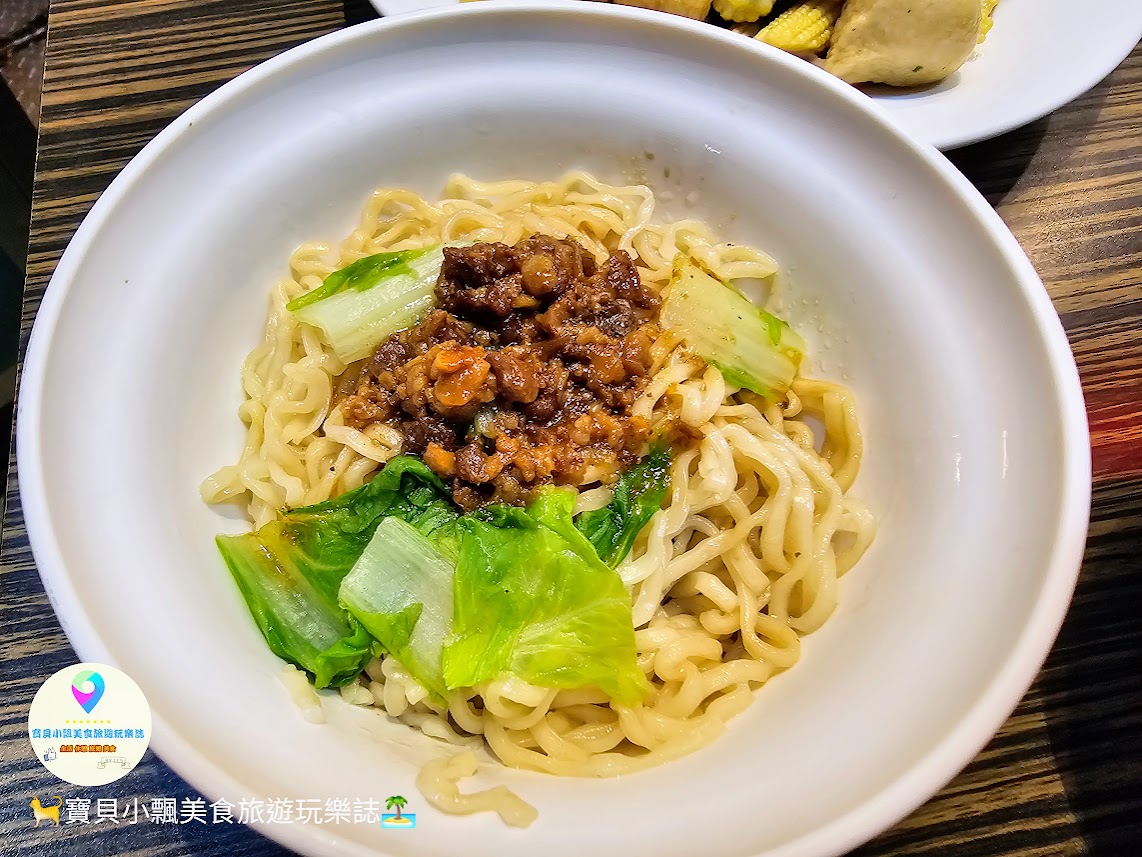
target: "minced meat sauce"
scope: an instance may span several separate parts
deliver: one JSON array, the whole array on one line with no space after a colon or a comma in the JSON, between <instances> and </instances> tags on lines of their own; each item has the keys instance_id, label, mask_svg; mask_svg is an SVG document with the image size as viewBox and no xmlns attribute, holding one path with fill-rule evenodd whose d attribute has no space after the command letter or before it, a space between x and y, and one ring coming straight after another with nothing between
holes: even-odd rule
<instances>
[{"instance_id":1,"label":"minced meat sauce","mask_svg":"<svg viewBox=\"0 0 1142 857\"><path fill-rule=\"evenodd\" d=\"M419 325L391 336L370 357L347 370L339 385L345 423L360 430L381 421L402 432L405 452L421 455L426 464L452 484L454 501L467 510L490 502L523 503L540 484L581 484L586 476L609 482L645 452L650 434L646 421L629 413L648 380L660 298L643 285L629 254L616 251L601 265L576 241L537 236L510 246L493 242L446 249L436 290L437 306Z\"/></svg>"}]
</instances>

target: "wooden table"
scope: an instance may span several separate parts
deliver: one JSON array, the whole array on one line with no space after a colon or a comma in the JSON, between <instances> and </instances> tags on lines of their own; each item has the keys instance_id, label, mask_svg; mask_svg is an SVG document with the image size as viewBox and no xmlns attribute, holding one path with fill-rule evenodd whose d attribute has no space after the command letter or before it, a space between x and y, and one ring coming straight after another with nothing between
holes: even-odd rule
<instances>
[{"instance_id":1,"label":"wooden table","mask_svg":"<svg viewBox=\"0 0 1142 857\"><path fill-rule=\"evenodd\" d=\"M951 157L997 207L1041 273L1070 336L1081 369L1090 417L1095 479L1092 523L1082 575L1069 617L1042 673L1013 716L980 756L943 791L901 824L857 852L861 855L1046 855L1142 853L1142 574L1142 282L1142 54L1141 48L1101 86L1047 119ZM48 57L22 334L25 342L49 276L78 223L122 166L173 117L242 70L301 42L373 15L362 4L322 0L59 0L51 6ZM32 756L26 730L29 701L44 678L76 660L42 591L23 528L14 461L7 485L0 589L4 613L0 625L0 854L266 855L284 851L240 825L70 824L33 830L28 804L33 794L148 801L153 797L193 798L196 794L152 754L130 777L108 787L81 790L53 779Z\"/></svg>"}]
</instances>

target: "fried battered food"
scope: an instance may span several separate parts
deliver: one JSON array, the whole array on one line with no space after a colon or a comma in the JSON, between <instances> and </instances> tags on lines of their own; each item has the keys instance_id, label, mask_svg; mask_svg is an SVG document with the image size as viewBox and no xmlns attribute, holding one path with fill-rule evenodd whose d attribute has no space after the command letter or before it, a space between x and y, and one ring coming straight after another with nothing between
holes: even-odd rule
<instances>
[{"instance_id":1,"label":"fried battered food","mask_svg":"<svg viewBox=\"0 0 1142 857\"><path fill-rule=\"evenodd\" d=\"M712 0L617 0L623 5L634 6L667 12L699 20L705 19L709 12Z\"/></svg>"},{"instance_id":2,"label":"fried battered food","mask_svg":"<svg viewBox=\"0 0 1142 857\"><path fill-rule=\"evenodd\" d=\"M875 82L896 86L915 86L941 81L960 67L978 42L981 25L981 0L847 0L835 29L831 47L824 64L825 69L849 83Z\"/></svg>"}]
</instances>

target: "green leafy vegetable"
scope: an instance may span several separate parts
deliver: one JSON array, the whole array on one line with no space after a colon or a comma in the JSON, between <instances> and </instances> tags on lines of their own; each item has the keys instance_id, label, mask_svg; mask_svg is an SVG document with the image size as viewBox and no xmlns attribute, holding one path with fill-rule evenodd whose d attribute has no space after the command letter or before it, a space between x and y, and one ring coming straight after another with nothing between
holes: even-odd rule
<instances>
[{"instance_id":1,"label":"green leafy vegetable","mask_svg":"<svg viewBox=\"0 0 1142 857\"><path fill-rule=\"evenodd\" d=\"M545 490L528 509L496 507L459 517L445 486L418 458L394 458L370 483L335 500L288 511L253 534L218 537L218 545L261 632L275 653L308 671L319 688L352 682L373 655L377 643L399 660L440 702L455 688L471 686L510 673L537 685L560 688L597 687L624 704L637 704L649 688L637 663L629 596L615 571L599 559L595 542L605 547L612 562L628 549L633 536L661 501L668 452L657 451L621 484L610 512L581 531L572 518L576 493L562 488Z\"/></svg>"},{"instance_id":2,"label":"green leafy vegetable","mask_svg":"<svg viewBox=\"0 0 1142 857\"><path fill-rule=\"evenodd\" d=\"M274 653L311 673L316 687L339 686L354 680L371 657L371 637L358 623L321 595L292 562L281 560L253 539L219 536L217 543L261 633Z\"/></svg>"},{"instance_id":3,"label":"green leafy vegetable","mask_svg":"<svg viewBox=\"0 0 1142 857\"><path fill-rule=\"evenodd\" d=\"M365 257L327 276L319 287L291 301L286 308L291 311L296 311L347 289L363 292L372 288L385 278L396 275L408 275L414 273L410 264L436 248L422 248L413 250L386 252Z\"/></svg>"},{"instance_id":4,"label":"green leafy vegetable","mask_svg":"<svg viewBox=\"0 0 1142 857\"><path fill-rule=\"evenodd\" d=\"M440 662L443 646L452 624L454 563L435 548L429 540L412 526L395 517L388 517L381 522L369 544L340 586L340 602L410 673L441 702L447 696Z\"/></svg>"},{"instance_id":5,"label":"green leafy vegetable","mask_svg":"<svg viewBox=\"0 0 1142 857\"><path fill-rule=\"evenodd\" d=\"M353 680L370 658L370 636L339 604L339 590L343 579L364 551L382 518L396 516L424 535L435 533L458 516L448 499L446 486L417 458L403 456L392 459L372 481L333 500L288 511L253 533L217 537L218 546L263 636L276 654L311 673L317 687L338 686ZM439 543L446 548L453 543L442 536Z\"/></svg>"},{"instance_id":6,"label":"green leafy vegetable","mask_svg":"<svg viewBox=\"0 0 1142 857\"><path fill-rule=\"evenodd\" d=\"M416 324L435 305L435 287L443 260L443 247L434 247L377 254L363 258L329 275L318 288L291 301L286 308L303 321L320 328L338 356L347 363L363 358L373 351L378 344L394 333Z\"/></svg>"},{"instance_id":7,"label":"green leafy vegetable","mask_svg":"<svg viewBox=\"0 0 1142 857\"><path fill-rule=\"evenodd\" d=\"M630 599L617 573L599 560L590 544L571 523L575 492L552 488L527 510L499 506L463 517L455 524L460 533L458 562L455 575L452 641L444 648L443 673L448 688L471 686L509 672L536 685L559 688L596 687L622 703L633 704L642 699L648 687L637 662Z\"/></svg>"},{"instance_id":8,"label":"green leafy vegetable","mask_svg":"<svg viewBox=\"0 0 1142 857\"><path fill-rule=\"evenodd\" d=\"M787 323L756 306L735 289L717 279L688 257L680 256L676 261L666 300L660 313L663 325L681 335L685 342L709 363L719 369L727 382L771 399L781 396L791 385L806 349L805 342Z\"/></svg>"},{"instance_id":9,"label":"green leafy vegetable","mask_svg":"<svg viewBox=\"0 0 1142 857\"><path fill-rule=\"evenodd\" d=\"M628 554L637 536L659 509L670 487L670 449L665 446L655 446L644 460L627 471L617 483L611 503L600 509L582 513L575 519L575 525L589 541L599 557L612 568L617 567Z\"/></svg>"}]
</instances>

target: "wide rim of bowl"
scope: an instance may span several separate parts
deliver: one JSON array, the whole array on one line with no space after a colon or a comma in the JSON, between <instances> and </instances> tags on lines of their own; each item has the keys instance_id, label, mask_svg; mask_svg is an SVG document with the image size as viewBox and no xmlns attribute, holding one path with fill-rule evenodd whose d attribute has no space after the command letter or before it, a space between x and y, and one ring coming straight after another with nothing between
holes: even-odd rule
<instances>
[{"instance_id":1,"label":"wide rim of bowl","mask_svg":"<svg viewBox=\"0 0 1142 857\"><path fill-rule=\"evenodd\" d=\"M880 107L844 83L792 56L698 22L632 7L539 0L463 5L367 22L323 36L278 55L225 84L173 120L124 167L83 220L58 263L36 317L23 364L17 408L17 467L23 514L36 565L53 609L77 654L84 660L115 664L93 620L80 601L66 570L55 526L49 516L41 446L42 394L53 334L84 258L131 189L145 178L148 168L193 127L200 131L214 110L272 84L280 71L363 40L394 38L432 28L438 21L464 16L512 19L527 16L555 24L564 19L621 18L680 37L720 41L726 50L748 52L812 79L835 98L862 112L947 186L951 202L984 229L1009 266L1015 286L1031 309L1055 386L1064 457L1060 463L1061 497L1051 556L1027 623L990 683L983 688L959 724L892 783L817 830L765 852L766 857L819 857L847 852L891 826L935 794L976 755L1001 726L1032 683L1061 626L1078 575L1089 520L1091 476L1087 419L1078 371L1059 318L1033 266L1002 220L970 182L933 148L908 138ZM243 791L242 785L155 715L152 748L171 768L207 797ZM313 825L273 825L262 822L251 826L282 845L310 854L341 854L379 857L384 851L347 842Z\"/></svg>"}]
</instances>

